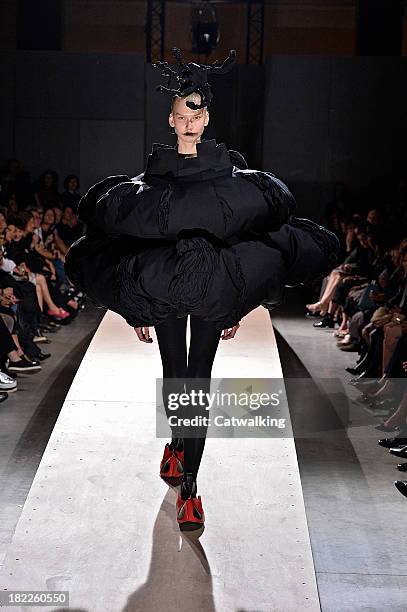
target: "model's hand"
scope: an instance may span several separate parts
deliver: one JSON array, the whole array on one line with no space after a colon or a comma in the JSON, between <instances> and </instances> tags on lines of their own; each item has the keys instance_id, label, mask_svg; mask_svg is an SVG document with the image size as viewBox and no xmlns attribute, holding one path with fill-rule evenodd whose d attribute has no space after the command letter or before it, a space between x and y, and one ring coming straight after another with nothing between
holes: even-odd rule
<instances>
[{"instance_id":1,"label":"model's hand","mask_svg":"<svg viewBox=\"0 0 407 612\"><path fill-rule=\"evenodd\" d=\"M239 323L231 328L227 328L223 330L223 334L221 337L222 340L225 340L230 339L234 337L237 331L240 326L240 323Z\"/></svg>"},{"instance_id":2,"label":"model's hand","mask_svg":"<svg viewBox=\"0 0 407 612\"><path fill-rule=\"evenodd\" d=\"M148 343L152 343L153 341L149 334L149 327L134 327L134 329L140 341L146 342Z\"/></svg>"}]
</instances>

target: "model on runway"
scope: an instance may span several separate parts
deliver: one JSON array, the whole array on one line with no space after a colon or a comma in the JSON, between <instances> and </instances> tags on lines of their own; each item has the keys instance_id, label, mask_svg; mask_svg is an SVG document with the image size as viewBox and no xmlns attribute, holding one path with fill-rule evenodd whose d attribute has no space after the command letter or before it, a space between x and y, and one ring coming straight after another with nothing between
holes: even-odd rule
<instances>
[{"instance_id":1,"label":"model on runway","mask_svg":"<svg viewBox=\"0 0 407 612\"><path fill-rule=\"evenodd\" d=\"M91 298L122 315L135 330L140 341L153 342L148 329L154 325L163 366L163 400L168 415L167 397L170 392L181 392L184 378L187 392L193 388L209 391L211 371L219 341L234 338L243 317L259 305L269 308L281 302L285 286L303 283L324 276L336 265L339 243L335 235L311 221L293 216L297 204L286 185L269 172L250 170L242 155L213 140L203 140L202 135L209 122L209 106L212 96L207 77L213 70L222 73L234 64L234 51L221 66L218 62L208 66L183 62L180 51L172 49L178 65L174 71L165 63L157 64L169 80L168 87L159 86L161 91L172 96L168 122L178 138L175 146L154 143L145 172L132 179L125 175L110 177L93 186L79 203L79 217L87 226L86 235L73 245L66 258L66 268L69 279ZM165 447L160 467L160 476L171 485L179 485L176 517L181 530L202 530L205 520L201 497L197 495L197 477L205 442L205 429L199 437L183 437L172 427L172 440ZM191 337L188 358L186 347L186 327L188 314L190 318ZM169 86L173 80L177 86L176 90Z\"/></svg>"},{"instance_id":2,"label":"model on runway","mask_svg":"<svg viewBox=\"0 0 407 612\"><path fill-rule=\"evenodd\" d=\"M163 368L163 398L168 414L167 399L169 393L183 391L173 386L170 379L210 379L212 367L221 335L221 331L211 322L190 314L190 343L188 357L186 347L186 336L187 316L179 317L173 314L155 327ZM200 496L197 496L197 476L205 444L205 437L196 437L178 438L174 434L171 442L165 446L160 468L160 476L167 482L173 486L181 485L180 495L177 506L177 519L181 530L191 530L201 527L204 523L204 514ZM185 97L174 95L169 116L169 123L177 137L176 154L185 159L197 157L196 143L201 142L201 137L210 120L207 106L194 110L188 107L186 101L201 104L201 96L194 91ZM151 342L149 327L136 327L135 330L140 341ZM226 340L234 337L239 326L239 322L232 327L223 331L222 339ZM199 388L209 393L209 384L207 389L201 384Z\"/></svg>"}]
</instances>

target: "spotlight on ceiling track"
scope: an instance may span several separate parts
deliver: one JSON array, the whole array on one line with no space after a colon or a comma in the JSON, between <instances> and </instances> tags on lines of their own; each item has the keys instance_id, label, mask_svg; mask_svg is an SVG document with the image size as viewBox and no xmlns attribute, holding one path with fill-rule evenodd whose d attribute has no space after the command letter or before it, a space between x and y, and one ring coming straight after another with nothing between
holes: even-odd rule
<instances>
[{"instance_id":1,"label":"spotlight on ceiling track","mask_svg":"<svg viewBox=\"0 0 407 612\"><path fill-rule=\"evenodd\" d=\"M192 3L192 52L199 54L209 55L217 45L220 39L220 34L216 11L209 1L201 1Z\"/></svg>"}]
</instances>

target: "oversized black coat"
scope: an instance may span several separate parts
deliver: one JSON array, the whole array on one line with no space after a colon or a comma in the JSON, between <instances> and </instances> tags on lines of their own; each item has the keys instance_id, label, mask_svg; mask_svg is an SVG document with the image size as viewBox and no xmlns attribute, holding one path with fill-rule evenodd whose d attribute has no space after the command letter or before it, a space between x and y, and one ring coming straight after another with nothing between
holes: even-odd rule
<instances>
[{"instance_id":1,"label":"oversized black coat","mask_svg":"<svg viewBox=\"0 0 407 612\"><path fill-rule=\"evenodd\" d=\"M284 183L268 172L250 170L241 154L212 139L197 144L197 158L186 158L179 156L176 147L154 143L145 172L131 180L126 176L112 176L93 186L79 202L79 218L86 226L86 235L72 245L66 257L66 271L69 279L92 299L123 316L131 326L155 326L171 314L182 316L191 313L211 321L220 329L233 326L258 305L268 308L281 301L284 286L307 282L327 274L337 262L339 244L335 235L311 221L293 216L296 206L292 195Z\"/></svg>"}]
</instances>

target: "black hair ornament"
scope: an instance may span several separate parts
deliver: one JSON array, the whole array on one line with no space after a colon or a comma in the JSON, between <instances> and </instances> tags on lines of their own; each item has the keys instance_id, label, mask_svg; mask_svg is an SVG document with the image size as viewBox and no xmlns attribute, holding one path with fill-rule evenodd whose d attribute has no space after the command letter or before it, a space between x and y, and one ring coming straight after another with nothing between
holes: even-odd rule
<instances>
[{"instance_id":1,"label":"black hair ornament","mask_svg":"<svg viewBox=\"0 0 407 612\"><path fill-rule=\"evenodd\" d=\"M156 87L157 91L175 96L176 95L184 97L194 92L200 93L201 99L200 105L190 101L186 101L186 105L191 109L195 110L209 106L213 96L210 85L207 79L208 74L224 74L230 70L235 63L236 54L236 50L230 50L228 57L222 63L218 60L208 65L193 62L185 63L182 58L181 50L177 47L173 47L172 52L177 62L176 70L171 69L168 63L160 61L152 64L153 68L163 68L162 76L168 77L168 81L167 86L159 85ZM178 84L178 89L171 87L172 79Z\"/></svg>"}]
</instances>

